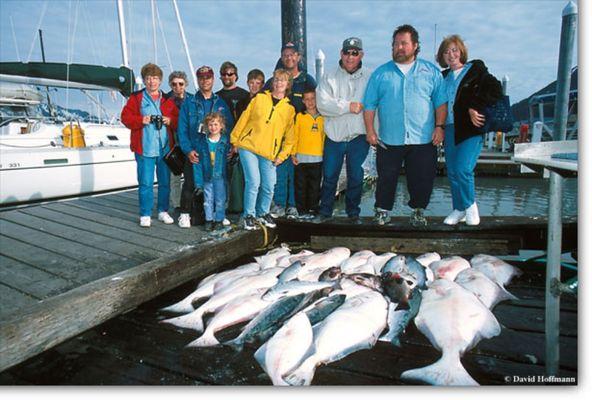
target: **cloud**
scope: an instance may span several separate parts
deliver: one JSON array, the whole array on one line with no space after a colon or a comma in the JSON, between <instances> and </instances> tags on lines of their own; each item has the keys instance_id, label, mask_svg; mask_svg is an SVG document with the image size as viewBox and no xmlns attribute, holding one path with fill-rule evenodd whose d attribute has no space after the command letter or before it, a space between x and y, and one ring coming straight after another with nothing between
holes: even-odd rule
<instances>
[{"instance_id":1,"label":"cloud","mask_svg":"<svg viewBox=\"0 0 592 400\"><path fill-rule=\"evenodd\" d=\"M443 36L454 33L461 34L468 44L471 58L482 58L498 79L507 74L510 78L509 92L513 101L518 101L554 80L556 74L562 11L566 0L481 1L477 0L437 1L352 1L310 0L306 3L308 58L309 71L314 75L314 56L319 48L326 54L326 69L336 65L341 44L346 37L359 36L364 42L365 64L373 69L390 59L391 36L395 27L408 22L418 29L422 46L421 57L433 61L433 53ZM245 86L246 73L254 67L270 74L278 58L281 45L281 7L279 1L212 1L178 0L194 67L206 64L217 70L222 61L231 60L238 65L241 85ZM75 62L121 65L121 55L116 5L114 1L74 1L57 0L49 2L42 26L47 59L53 61L65 61L70 57ZM36 0L1 0L0 5L0 60L5 61L17 59L10 19L14 22L15 36L21 57L25 57L33 45L32 59L41 60L36 29L44 2ZM153 59L152 21L149 0L124 1L132 66L137 71L146 62ZM171 1L158 1L157 5L173 69L189 70ZM159 30L157 34L158 62L169 72L164 41ZM76 24L76 32L68 38L68 29L73 32ZM68 53L69 43L73 43L73 51ZM74 13L78 3L78 18Z\"/></svg>"}]
</instances>

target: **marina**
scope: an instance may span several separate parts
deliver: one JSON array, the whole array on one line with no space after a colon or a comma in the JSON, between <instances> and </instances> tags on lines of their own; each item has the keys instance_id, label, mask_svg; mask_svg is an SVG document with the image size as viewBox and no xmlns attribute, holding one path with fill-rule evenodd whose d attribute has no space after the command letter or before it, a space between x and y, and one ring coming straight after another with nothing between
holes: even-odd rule
<instances>
[{"instance_id":1,"label":"marina","mask_svg":"<svg viewBox=\"0 0 592 400\"><path fill-rule=\"evenodd\" d=\"M366 140L376 145L365 162L360 216L348 217L345 211L346 166L338 179L334 216L286 214L274 220L270 214L254 216L226 213L230 226L213 223L188 228L187 211L173 199L146 206L147 198L157 197L157 187L139 178L152 131L160 133L164 115L171 145L177 126L177 105L160 90L164 70L157 65L157 21L171 73L174 69L161 19L174 26L172 15L159 14L156 1L150 1L153 60L132 58L131 48L148 38L148 18L132 11L136 4L116 1L123 66L119 68L71 63L78 22L94 4L84 2L69 10L67 63L46 62L41 28L48 4L44 3L37 28L43 62L30 62L36 35L26 62L21 62L11 14L12 34L18 62L0 62L0 183L0 385L253 386L281 385L368 386L430 385L443 386L580 385L578 326L578 161L577 80L573 83L577 6L571 1L562 11L557 80L509 109L509 75L499 77L497 103L486 110L502 128L484 129L481 151L475 146L474 191L466 211L451 210L454 162L450 160L448 178L443 147L431 147L438 173L428 193L429 207L410 210L409 187L420 182L414 169L404 170L398 183L393 211L377 209L375 149L391 143L388 130L373 132L374 102L349 99L346 114L364 113ZM281 0L281 50L282 81L290 82L307 69L306 0ZM185 51L196 95L209 99L213 91L202 91L203 81L214 79L218 54L213 57L208 46L198 49L208 64L195 70L186 38L177 0L171 2L182 41L172 53ZM415 78L419 45L411 25L410 29L392 35L392 68L401 73L399 61L413 61L401 76L402 81ZM376 53L376 41L347 38L340 51L339 68L352 75L361 69L364 52ZM480 60L467 61L462 39L440 48L436 62L452 71L466 63L472 73L485 66ZM51 103L60 94L79 89L98 116L74 109L68 93L63 108ZM324 53L319 49L315 60L317 89L306 112L326 117L314 99L324 88ZM443 126L436 110L432 145L449 148L450 121ZM116 94L135 99L134 124L123 126L117 116L123 104ZM272 147L278 164L288 135L273 122L273 129L283 131ZM378 81L370 75L370 100L395 81ZM473 137L476 117L485 121L485 110L465 109ZM456 116L462 89L445 93ZM94 90L111 90L112 110L104 108L106 98L89 94ZM238 68L219 68L221 76L238 78ZM434 54L439 35L451 29L434 24ZM253 152L268 139L255 130ZM500 65L486 59L493 81ZM278 103L269 101L271 113L261 112L268 124ZM147 73L136 79L133 72L146 61ZM147 29L139 36L125 36L143 23ZM403 121L404 149L410 143L407 122ZM378 59L367 57L364 66L376 67ZM285 49L292 58L293 70L283 59ZM463 125L449 115L459 136ZM324 39L315 38L315 46L327 45ZM290 85L281 90L281 97L289 95ZM223 44L223 36L207 40ZM428 107L437 107L434 93ZM499 110L502 93L507 106ZM127 28L125 14L134 20ZM413 93L423 95L419 83ZM162 105L172 105L165 116ZM336 64L333 53L327 67ZM479 43L468 35L467 43Z\"/></svg>"}]
</instances>

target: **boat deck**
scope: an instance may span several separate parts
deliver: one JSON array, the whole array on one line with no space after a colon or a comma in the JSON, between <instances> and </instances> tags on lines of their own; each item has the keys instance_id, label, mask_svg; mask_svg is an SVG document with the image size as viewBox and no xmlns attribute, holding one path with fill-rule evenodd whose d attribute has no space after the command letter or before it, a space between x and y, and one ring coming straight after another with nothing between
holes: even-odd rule
<instances>
[{"instance_id":1,"label":"boat deck","mask_svg":"<svg viewBox=\"0 0 592 400\"><path fill-rule=\"evenodd\" d=\"M270 385L270 381L253 357L254 346L237 353L226 347L197 348L185 349L185 345L197 337L196 332L157 323L165 316L158 309L180 299L194 289L197 279L154 299L128 313L108 321L69 341L0 374L0 384L103 385ZM544 294L544 266L519 265L525 273L507 288L521 300L501 303L493 311L503 328L498 337L482 341L461 359L470 374L482 385L545 384L536 377L545 375ZM318 368L312 385L396 385L409 384L399 379L401 371L427 365L438 359L440 354L414 326L410 325L403 337L400 349L381 341L372 349L357 352L337 362ZM577 384L577 299L565 296L561 303L560 367L558 376L569 379L568 384ZM230 338L238 333L236 326L217 334L219 339Z\"/></svg>"}]
</instances>

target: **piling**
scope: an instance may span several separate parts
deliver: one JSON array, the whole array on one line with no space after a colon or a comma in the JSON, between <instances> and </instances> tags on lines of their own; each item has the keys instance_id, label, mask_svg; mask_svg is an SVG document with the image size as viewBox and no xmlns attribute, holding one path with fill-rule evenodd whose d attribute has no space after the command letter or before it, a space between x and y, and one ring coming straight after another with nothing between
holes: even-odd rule
<instances>
[{"instance_id":1,"label":"piling","mask_svg":"<svg viewBox=\"0 0 592 400\"><path fill-rule=\"evenodd\" d=\"M282 38L282 44L289 42L294 43L297 47L301 56L301 62L305 70L307 70L307 55L306 32L306 4L305 0L281 0L281 16Z\"/></svg>"},{"instance_id":2,"label":"piling","mask_svg":"<svg viewBox=\"0 0 592 400\"><path fill-rule=\"evenodd\" d=\"M317 84L319 84L324 74L324 68L325 56L324 52L320 49L319 49L316 55L315 62L315 77Z\"/></svg>"},{"instance_id":3,"label":"piling","mask_svg":"<svg viewBox=\"0 0 592 400\"><path fill-rule=\"evenodd\" d=\"M550 171L549 219L548 223L546 281L546 310L545 314L546 348L546 374L553 377L558 373L559 357L559 335L560 293L557 287L560 282L562 225L562 211L561 207L563 179L558 172ZM577 8L574 2L570 1L563 10L559 59L558 65L556 98L555 103L553 137L554 141L565 140L569 98L569 92L576 30Z\"/></svg>"}]
</instances>

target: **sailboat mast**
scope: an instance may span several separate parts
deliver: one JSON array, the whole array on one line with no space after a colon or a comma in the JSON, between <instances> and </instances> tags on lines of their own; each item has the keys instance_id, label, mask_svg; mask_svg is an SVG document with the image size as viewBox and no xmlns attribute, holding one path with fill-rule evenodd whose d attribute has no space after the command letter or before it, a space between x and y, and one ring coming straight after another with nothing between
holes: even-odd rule
<instances>
[{"instance_id":1,"label":"sailboat mast","mask_svg":"<svg viewBox=\"0 0 592 400\"><path fill-rule=\"evenodd\" d=\"M153 43L154 59L154 63L158 65L157 54L157 50L156 29L156 25L155 4L155 0L151 0L152 25Z\"/></svg>"},{"instance_id":2,"label":"sailboat mast","mask_svg":"<svg viewBox=\"0 0 592 400\"><path fill-rule=\"evenodd\" d=\"M196 92L197 92L198 88L196 76L192 61L189 52L187 42L184 31L177 4L176 0L172 0L175 11L176 16L182 39L186 55L189 65L191 73L192 78Z\"/></svg>"},{"instance_id":3,"label":"sailboat mast","mask_svg":"<svg viewBox=\"0 0 592 400\"><path fill-rule=\"evenodd\" d=\"M119 21L119 25L121 44L122 56L123 66L130 68L127 47L127 43L124 17L123 6L122 0L117 0L118 15Z\"/></svg>"}]
</instances>

